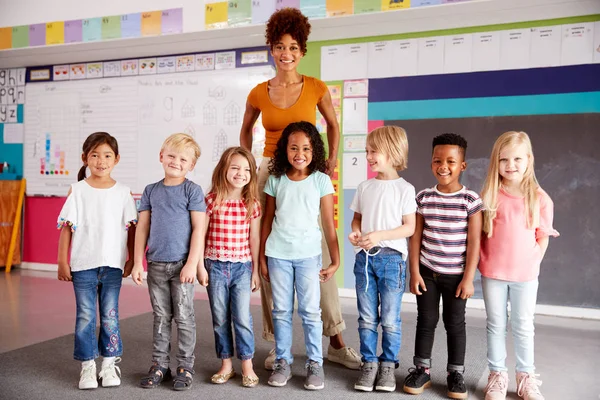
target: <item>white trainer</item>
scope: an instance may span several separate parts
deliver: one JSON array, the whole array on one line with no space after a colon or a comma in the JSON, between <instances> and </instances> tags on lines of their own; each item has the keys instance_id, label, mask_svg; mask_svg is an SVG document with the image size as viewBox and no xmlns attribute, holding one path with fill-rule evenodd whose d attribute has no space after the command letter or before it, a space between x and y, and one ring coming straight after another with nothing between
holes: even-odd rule
<instances>
[{"instance_id":1,"label":"white trainer","mask_svg":"<svg viewBox=\"0 0 600 400\"><path fill-rule=\"evenodd\" d=\"M120 378L121 374L120 368L117 366L115 364L121 361L121 357L116 357L113 362L106 364L103 363L102 368L99 374L99 377L102 381L102 387L113 387L118 386L122 383Z\"/></svg>"},{"instance_id":2,"label":"white trainer","mask_svg":"<svg viewBox=\"0 0 600 400\"><path fill-rule=\"evenodd\" d=\"M86 367L82 367L80 374L79 389L85 390L88 389L94 389L98 387L98 382L96 376L96 366L95 361Z\"/></svg>"},{"instance_id":3,"label":"white trainer","mask_svg":"<svg viewBox=\"0 0 600 400\"><path fill-rule=\"evenodd\" d=\"M327 359L331 362L337 363L341 364L350 369L356 370L360 369L362 363L361 358L353 348L347 346L340 349L335 349L329 344Z\"/></svg>"}]
</instances>

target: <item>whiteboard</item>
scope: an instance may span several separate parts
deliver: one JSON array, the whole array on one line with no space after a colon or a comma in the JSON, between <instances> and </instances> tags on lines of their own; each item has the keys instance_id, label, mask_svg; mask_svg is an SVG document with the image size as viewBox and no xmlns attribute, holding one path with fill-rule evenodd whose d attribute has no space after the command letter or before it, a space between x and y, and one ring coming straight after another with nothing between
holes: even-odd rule
<instances>
[{"instance_id":1,"label":"whiteboard","mask_svg":"<svg viewBox=\"0 0 600 400\"><path fill-rule=\"evenodd\" d=\"M188 178L201 185L206 192L209 188L212 172L222 153L227 147L239 145L239 135L247 96L254 85L274 77L274 70L270 65L226 70L201 71L160 75L123 77L59 82L31 83L26 85L24 160L24 175L27 180L27 194L66 196L70 184L76 182L77 173L82 165L81 156L83 142L90 133L105 130L118 140L121 159L111 174L113 178L130 187L134 194L141 194L147 184L160 180L165 176L159 161L160 146L171 133L184 132L193 136L201 147L201 156Z\"/></svg>"}]
</instances>

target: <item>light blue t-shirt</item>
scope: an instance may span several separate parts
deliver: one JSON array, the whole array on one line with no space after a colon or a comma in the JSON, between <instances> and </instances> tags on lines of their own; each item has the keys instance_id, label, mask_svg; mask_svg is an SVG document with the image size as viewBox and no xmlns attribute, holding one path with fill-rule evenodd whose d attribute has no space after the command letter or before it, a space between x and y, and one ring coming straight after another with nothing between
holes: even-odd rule
<instances>
[{"instance_id":1,"label":"light blue t-shirt","mask_svg":"<svg viewBox=\"0 0 600 400\"><path fill-rule=\"evenodd\" d=\"M320 201L322 197L334 193L334 189L329 176L317 170L302 181L292 181L285 174L280 177L269 176L263 192L275 198L276 208L271 232L266 242L265 254L270 257L288 260L294 260L312 257L321 254L321 233L318 220L320 213Z\"/></svg>"},{"instance_id":2,"label":"light blue t-shirt","mask_svg":"<svg viewBox=\"0 0 600 400\"><path fill-rule=\"evenodd\" d=\"M176 262L188 258L192 228L190 211L206 212L206 206L203 192L200 186L187 179L181 185L169 186L164 185L163 180L146 186L141 199L138 211L151 211L147 258L152 261L159 262Z\"/></svg>"}]
</instances>

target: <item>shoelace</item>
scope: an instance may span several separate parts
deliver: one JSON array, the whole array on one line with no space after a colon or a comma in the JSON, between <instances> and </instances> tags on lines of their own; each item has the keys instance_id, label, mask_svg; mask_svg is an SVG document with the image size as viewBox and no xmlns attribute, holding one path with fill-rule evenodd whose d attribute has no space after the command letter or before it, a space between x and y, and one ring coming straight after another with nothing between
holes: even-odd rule
<instances>
[{"instance_id":1,"label":"shoelace","mask_svg":"<svg viewBox=\"0 0 600 400\"><path fill-rule=\"evenodd\" d=\"M368 273L368 260L370 255L372 257L378 254L381 250L379 247L375 253L370 253L370 250L366 250L362 249L360 250L365 252L365 268L364 266L365 271L365 275L366 283L365 292L367 292L369 284Z\"/></svg>"},{"instance_id":2,"label":"shoelace","mask_svg":"<svg viewBox=\"0 0 600 400\"><path fill-rule=\"evenodd\" d=\"M317 363L309 363L306 365L306 369L313 375L318 375L319 372L321 368Z\"/></svg>"},{"instance_id":3,"label":"shoelace","mask_svg":"<svg viewBox=\"0 0 600 400\"><path fill-rule=\"evenodd\" d=\"M425 373L424 370L425 369L412 367L408 369L409 374L406 379L407 383L408 382L414 383L421 374Z\"/></svg>"},{"instance_id":4,"label":"shoelace","mask_svg":"<svg viewBox=\"0 0 600 400\"><path fill-rule=\"evenodd\" d=\"M389 376L394 374L394 368L390 367L384 367L380 368L380 375L383 376Z\"/></svg>"},{"instance_id":5,"label":"shoelace","mask_svg":"<svg viewBox=\"0 0 600 400\"><path fill-rule=\"evenodd\" d=\"M107 365L103 365L101 371L99 375L100 378L106 378L110 379L117 378L120 374L120 369L119 367L115 365L121 361L121 357L116 357L114 361L111 363Z\"/></svg>"},{"instance_id":6,"label":"shoelace","mask_svg":"<svg viewBox=\"0 0 600 400\"><path fill-rule=\"evenodd\" d=\"M284 365L282 363L275 363L273 367L273 370L279 372L285 369Z\"/></svg>"},{"instance_id":7,"label":"shoelace","mask_svg":"<svg viewBox=\"0 0 600 400\"><path fill-rule=\"evenodd\" d=\"M345 347L345 348L347 355L349 355L353 358L360 358L360 357L356 351L353 348L349 347Z\"/></svg>"},{"instance_id":8,"label":"shoelace","mask_svg":"<svg viewBox=\"0 0 600 400\"><path fill-rule=\"evenodd\" d=\"M86 379L95 379L95 365L91 365L87 367L82 369L80 376L83 377L85 376Z\"/></svg>"},{"instance_id":9,"label":"shoelace","mask_svg":"<svg viewBox=\"0 0 600 400\"><path fill-rule=\"evenodd\" d=\"M538 387L542 385L542 381L538 379L536 374L525 374L519 383L517 389L517 394L522 397L525 394L541 394L541 393Z\"/></svg>"},{"instance_id":10,"label":"shoelace","mask_svg":"<svg viewBox=\"0 0 600 400\"><path fill-rule=\"evenodd\" d=\"M502 392L502 393L506 390L507 386L507 382L504 380L500 372L494 372L488 382L484 390L485 393Z\"/></svg>"}]
</instances>

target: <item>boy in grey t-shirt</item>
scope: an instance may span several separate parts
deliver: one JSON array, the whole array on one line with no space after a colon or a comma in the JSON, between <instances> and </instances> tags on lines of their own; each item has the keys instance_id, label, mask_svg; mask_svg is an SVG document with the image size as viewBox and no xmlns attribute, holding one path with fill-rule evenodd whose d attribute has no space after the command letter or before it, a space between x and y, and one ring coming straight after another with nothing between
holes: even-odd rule
<instances>
[{"instance_id":1,"label":"boy in grey t-shirt","mask_svg":"<svg viewBox=\"0 0 600 400\"><path fill-rule=\"evenodd\" d=\"M153 341L153 363L148 374L139 382L144 389L158 387L163 380L171 378L169 353L171 336L171 323L174 318L177 325L178 347L177 359L178 363L173 390L186 390L190 388L193 380L194 352L196 337L195 315L193 306L194 286L198 264L202 259L204 243L205 217L206 205L201 187L185 178L186 174L193 169L200 154L200 148L191 136L184 134L174 134L166 139L161 149L160 160L166 175L161 181L146 186L140 202L138 227L136 231L134 265L131 277L137 285L142 284L144 254L147 246L148 273L147 278L154 318Z\"/></svg>"}]
</instances>

